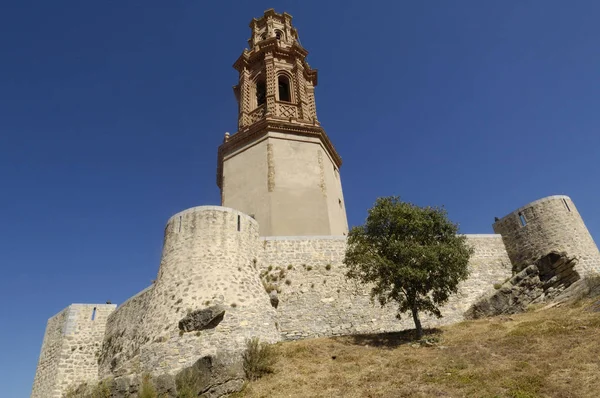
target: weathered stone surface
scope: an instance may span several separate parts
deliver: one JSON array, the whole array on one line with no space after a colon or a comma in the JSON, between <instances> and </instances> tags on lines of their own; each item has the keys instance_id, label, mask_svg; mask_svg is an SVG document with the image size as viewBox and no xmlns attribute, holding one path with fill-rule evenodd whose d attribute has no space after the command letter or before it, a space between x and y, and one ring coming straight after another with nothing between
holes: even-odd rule
<instances>
[{"instance_id":1,"label":"weathered stone surface","mask_svg":"<svg viewBox=\"0 0 600 398\"><path fill-rule=\"evenodd\" d=\"M180 383L187 381L188 385L193 381L194 389L198 396L206 398L218 398L231 393L241 390L244 382L244 374L242 365L241 356L231 356L227 355L226 360L216 356L206 356L201 358L189 368L184 369L176 375L179 384Z\"/></svg>"},{"instance_id":2,"label":"weathered stone surface","mask_svg":"<svg viewBox=\"0 0 600 398\"><path fill-rule=\"evenodd\" d=\"M577 279L579 279L579 275L574 270L578 260L563 253L551 252L544 256L515 275L506 282L494 293L477 301L465 313L465 318L473 319L504 314L511 314L524 311L530 304L548 301L556 298Z\"/></svg>"},{"instance_id":3,"label":"weathered stone surface","mask_svg":"<svg viewBox=\"0 0 600 398\"><path fill-rule=\"evenodd\" d=\"M595 298L600 296L600 274L598 275L593 275L582 278L576 281L566 288L554 301L555 303L571 302L575 302L585 298ZM591 311L600 306L600 301L599 301L591 306Z\"/></svg>"},{"instance_id":4,"label":"weathered stone surface","mask_svg":"<svg viewBox=\"0 0 600 398\"><path fill-rule=\"evenodd\" d=\"M214 328L222 321L225 314L225 308L220 305L216 305L207 308L194 311L190 313L180 320L178 325L180 330L186 332L197 331Z\"/></svg>"},{"instance_id":5,"label":"weathered stone surface","mask_svg":"<svg viewBox=\"0 0 600 398\"><path fill-rule=\"evenodd\" d=\"M270 302L273 307L273 308L277 309L279 302L278 294L276 290L272 290L269 294Z\"/></svg>"},{"instance_id":6,"label":"weathered stone surface","mask_svg":"<svg viewBox=\"0 0 600 398\"><path fill-rule=\"evenodd\" d=\"M167 374L163 374L158 376L154 378L153 382L159 397L170 398L176 398L177 396L175 377L172 375Z\"/></svg>"},{"instance_id":7,"label":"weathered stone surface","mask_svg":"<svg viewBox=\"0 0 600 398\"><path fill-rule=\"evenodd\" d=\"M140 382L140 378L137 376L124 376L113 379L110 388L111 398L128 398L135 395L139 390Z\"/></svg>"}]
</instances>

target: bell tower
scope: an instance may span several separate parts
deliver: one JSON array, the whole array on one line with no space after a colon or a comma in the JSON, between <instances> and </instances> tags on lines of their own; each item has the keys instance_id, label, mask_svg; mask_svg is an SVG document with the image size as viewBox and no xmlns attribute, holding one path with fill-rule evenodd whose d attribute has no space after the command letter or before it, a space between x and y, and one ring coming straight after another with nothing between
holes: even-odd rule
<instances>
[{"instance_id":1,"label":"bell tower","mask_svg":"<svg viewBox=\"0 0 600 398\"><path fill-rule=\"evenodd\" d=\"M234 90L238 105L238 131L230 136L227 132L218 152L217 183L220 189L222 205L239 210L251 215L259 222L260 236L345 235L348 230L345 207L339 171L341 159L317 119L315 100L315 88L317 84L317 70L311 68L306 61L307 51L300 45L297 31L291 24L292 18L288 13L279 14L269 8L262 17L251 21L251 37L248 41L250 49L245 49L233 66L239 72L239 81Z\"/></svg>"}]
</instances>

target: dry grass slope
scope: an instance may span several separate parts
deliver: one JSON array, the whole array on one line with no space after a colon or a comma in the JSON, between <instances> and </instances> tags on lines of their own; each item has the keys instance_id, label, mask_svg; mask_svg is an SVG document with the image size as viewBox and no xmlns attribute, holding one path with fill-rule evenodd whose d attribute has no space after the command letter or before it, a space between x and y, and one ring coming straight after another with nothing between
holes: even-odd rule
<instances>
[{"instance_id":1,"label":"dry grass slope","mask_svg":"<svg viewBox=\"0 0 600 398\"><path fill-rule=\"evenodd\" d=\"M280 357L274 373L249 383L237 397L502 397L524 398L545 397L600 397L600 311L600 303L593 304L588 301L572 306L559 307L520 314L465 322L430 332L425 338L428 343L419 345L410 340L411 333L353 336L307 340L277 344L276 349Z\"/></svg>"}]
</instances>

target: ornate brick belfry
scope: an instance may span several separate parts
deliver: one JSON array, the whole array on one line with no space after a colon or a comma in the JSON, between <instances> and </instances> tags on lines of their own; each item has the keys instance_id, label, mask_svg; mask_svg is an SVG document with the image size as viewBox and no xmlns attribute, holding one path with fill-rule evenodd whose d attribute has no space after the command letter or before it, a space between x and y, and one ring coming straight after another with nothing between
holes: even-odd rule
<instances>
[{"instance_id":1,"label":"ornate brick belfry","mask_svg":"<svg viewBox=\"0 0 600 398\"><path fill-rule=\"evenodd\" d=\"M248 41L251 50L246 49L233 65L239 73L239 82L234 91L238 104L238 133L227 135L218 151L217 183L221 190L222 205L240 210L253 216L259 223L261 236L346 235L348 228L339 170L341 159L317 119L314 92L317 82L317 70L312 69L306 61L307 51L299 44L297 31L291 24L292 17L288 13L278 14L270 8L262 17L251 21L252 36Z\"/></svg>"}]
</instances>

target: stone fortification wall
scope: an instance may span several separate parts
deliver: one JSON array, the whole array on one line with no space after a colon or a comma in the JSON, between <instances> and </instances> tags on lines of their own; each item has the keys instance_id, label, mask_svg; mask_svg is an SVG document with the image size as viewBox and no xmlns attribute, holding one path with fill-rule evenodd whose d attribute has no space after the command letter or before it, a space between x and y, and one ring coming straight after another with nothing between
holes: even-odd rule
<instances>
[{"instance_id":1,"label":"stone fortification wall","mask_svg":"<svg viewBox=\"0 0 600 398\"><path fill-rule=\"evenodd\" d=\"M343 261L346 245L345 237L268 237L264 238L259 255L259 264L263 279L269 288L277 287L278 291L277 321L282 338L291 339L357 333L395 331L413 327L412 320L405 317L402 321L397 321L395 308L391 306L382 308L377 304L373 305L370 300L368 287L346 279ZM501 283L511 276L511 266L500 235L470 235L467 242L474 247L475 252L470 262L471 277L461 285L460 293L443 308L444 318L439 320L424 317L424 325L432 326L463 320L463 314L476 299L487 291L493 290L493 283Z\"/></svg>"},{"instance_id":2,"label":"stone fortification wall","mask_svg":"<svg viewBox=\"0 0 600 398\"><path fill-rule=\"evenodd\" d=\"M558 195L540 199L520 208L499 220L493 226L495 232L502 235L506 249L516 272L531 264L537 259L553 251L560 252L565 252L570 256L578 256L579 262L575 269L581 276L600 272L600 253L572 200L568 196Z\"/></svg>"},{"instance_id":3,"label":"stone fortification wall","mask_svg":"<svg viewBox=\"0 0 600 398\"><path fill-rule=\"evenodd\" d=\"M160 269L154 287L127 305L112 318L109 332L103 350L106 354L102 362L101 367L105 375L122 345L123 350L116 366L122 374L146 371L157 374L174 372L190 365L202 356L229 353L240 353L245 347L245 340L255 335L266 341L274 342L279 339L275 324L275 312L259 278L255 260L258 247L258 224L251 217L232 209L214 206L203 206L186 210L173 216L167 223ZM182 331L180 322L183 318L200 310L219 307L226 310L221 322L202 330ZM123 345L126 333L132 333L132 342L130 346ZM136 329L133 323L141 318L140 326ZM121 338L109 339L122 333Z\"/></svg>"},{"instance_id":4,"label":"stone fortification wall","mask_svg":"<svg viewBox=\"0 0 600 398\"><path fill-rule=\"evenodd\" d=\"M69 387L87 381L95 381L98 377L98 359L105 330L106 321L110 313L114 311L117 305L107 304L72 304L60 313L49 319L46 330L32 392L31 398L60 398Z\"/></svg>"},{"instance_id":5,"label":"stone fortification wall","mask_svg":"<svg viewBox=\"0 0 600 398\"><path fill-rule=\"evenodd\" d=\"M496 234L467 234L467 243L475 250L469 262L469 268L470 274L468 279L461 283L459 293L450 297L442 312L445 317L439 320L432 320L432 324L439 325L463 321L465 312L482 296L494 291L494 284L502 284L512 276L512 267L501 236Z\"/></svg>"},{"instance_id":6,"label":"stone fortification wall","mask_svg":"<svg viewBox=\"0 0 600 398\"><path fill-rule=\"evenodd\" d=\"M154 285L152 285L140 292L123 303L109 316L107 320L104 340L99 359L99 378L103 379L110 376L118 376L129 373L133 369L140 364L132 364L132 359L137 358L139 352L140 334L140 330L151 296Z\"/></svg>"},{"instance_id":7,"label":"stone fortification wall","mask_svg":"<svg viewBox=\"0 0 600 398\"><path fill-rule=\"evenodd\" d=\"M259 265L266 281L275 285L281 291L278 295L277 320L282 338L290 339L380 331L397 330L398 324L394 312L370 304L368 289L344 278L345 267L342 263L346 247L346 237L325 237L264 237L259 259Z\"/></svg>"},{"instance_id":8,"label":"stone fortification wall","mask_svg":"<svg viewBox=\"0 0 600 398\"><path fill-rule=\"evenodd\" d=\"M57 380L59 369L59 361L61 352L63 335L62 333L69 309L68 307L52 317L48 320L42 345L41 351L33 384L32 394L31 398L44 397L53 397L57 396Z\"/></svg>"}]
</instances>

